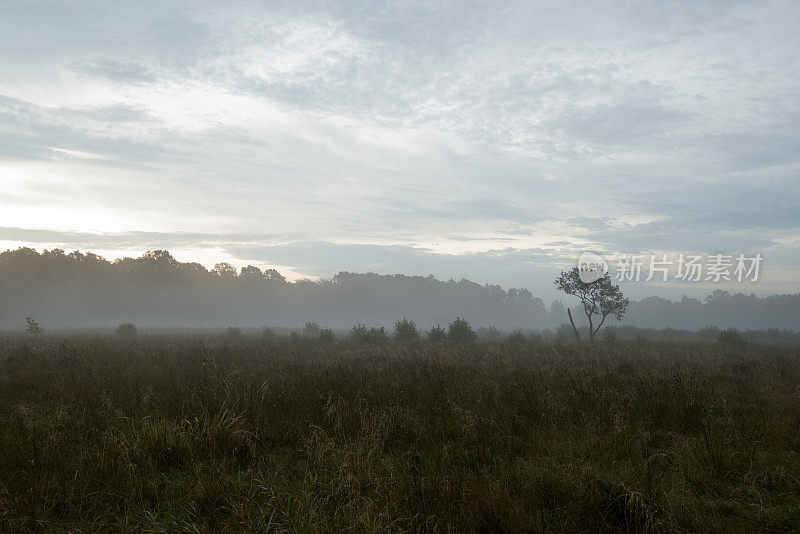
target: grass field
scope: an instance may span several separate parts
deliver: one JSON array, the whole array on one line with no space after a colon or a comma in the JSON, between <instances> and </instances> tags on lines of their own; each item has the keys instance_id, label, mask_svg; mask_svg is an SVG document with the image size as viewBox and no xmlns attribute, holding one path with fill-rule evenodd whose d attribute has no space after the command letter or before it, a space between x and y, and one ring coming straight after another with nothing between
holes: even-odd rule
<instances>
[{"instance_id":1,"label":"grass field","mask_svg":"<svg viewBox=\"0 0 800 534\"><path fill-rule=\"evenodd\" d=\"M238 531L244 529L286 531L481 531L782 532L800 528L800 351L797 347L757 346L729 349L713 344L627 342L590 348L556 343L481 343L463 347L425 345L370 347L242 337L232 341L220 336L146 336L129 339L76 336L0 337L0 531Z\"/></svg>"}]
</instances>

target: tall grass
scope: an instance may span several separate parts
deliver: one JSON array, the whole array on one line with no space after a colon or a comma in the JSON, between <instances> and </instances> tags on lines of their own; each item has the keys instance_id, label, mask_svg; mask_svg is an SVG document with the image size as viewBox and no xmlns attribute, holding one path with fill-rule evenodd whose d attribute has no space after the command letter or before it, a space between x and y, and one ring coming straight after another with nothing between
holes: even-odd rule
<instances>
[{"instance_id":1,"label":"tall grass","mask_svg":"<svg viewBox=\"0 0 800 534\"><path fill-rule=\"evenodd\" d=\"M385 530L710 532L794 530L800 523L800 353L793 347L747 346L732 354L709 345L620 343L592 348L553 344L488 343L455 347L440 344L369 347L247 337L159 336L120 339L74 336L0 340L0 531L37 530L106 531Z\"/></svg>"}]
</instances>

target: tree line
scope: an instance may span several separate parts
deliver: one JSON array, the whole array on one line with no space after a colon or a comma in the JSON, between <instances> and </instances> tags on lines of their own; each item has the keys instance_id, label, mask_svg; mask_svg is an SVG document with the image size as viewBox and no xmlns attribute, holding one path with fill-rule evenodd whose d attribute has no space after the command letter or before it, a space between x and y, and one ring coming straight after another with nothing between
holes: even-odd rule
<instances>
[{"instance_id":1,"label":"tree line","mask_svg":"<svg viewBox=\"0 0 800 534\"><path fill-rule=\"evenodd\" d=\"M555 300L548 305L523 287L506 289L494 284L481 285L468 280L439 280L432 276L381 275L341 272L329 279L288 281L276 270L247 266L239 269L222 262L210 270L197 263L177 261L167 250L150 251L137 258L124 258L111 261L89 252L85 253L21 248L0 253L0 329L22 329L26 317L34 317L47 327L116 326L127 321L138 325L216 327L223 325L260 326L267 325L293 327L312 321L336 329L348 329L355 324L390 327L400 317L409 317L426 330L438 324L447 325L457 316L476 326L495 327L506 331L555 329L568 322L565 303L574 307L575 302ZM785 328L800 330L800 294L761 297L716 291L703 300L685 297L677 302L654 296L629 303L623 322L640 327L694 329L715 325L724 328L754 329ZM606 324L618 324L613 316Z\"/></svg>"}]
</instances>

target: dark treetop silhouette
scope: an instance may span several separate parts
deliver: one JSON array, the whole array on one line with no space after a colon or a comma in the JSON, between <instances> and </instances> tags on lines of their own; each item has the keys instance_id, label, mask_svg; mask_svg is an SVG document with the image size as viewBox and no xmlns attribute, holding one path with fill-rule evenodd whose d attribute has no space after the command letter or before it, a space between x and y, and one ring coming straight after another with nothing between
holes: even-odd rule
<instances>
[{"instance_id":1,"label":"dark treetop silhouette","mask_svg":"<svg viewBox=\"0 0 800 534\"><path fill-rule=\"evenodd\" d=\"M559 290L579 298L581 302L589 324L589 342L593 341L595 335L603 325L609 315L615 316L617 320L621 320L630 301L622 295L618 285L614 284L607 273L593 282L585 282L580 279L578 267L575 267L568 271L562 271L555 283ZM572 317L571 312L568 308L568 315L575 335L579 340L579 334ZM599 323L594 327L594 320L599 318Z\"/></svg>"},{"instance_id":2,"label":"dark treetop silhouette","mask_svg":"<svg viewBox=\"0 0 800 534\"><path fill-rule=\"evenodd\" d=\"M476 327L494 326L507 331L514 329L554 329L567 322L566 308L559 300L548 305L525 289L504 289L496 285L482 285L466 280L438 280L432 276L383 275L340 272L330 279L289 282L275 270L248 266L239 271L225 264L209 270L198 263L178 262L166 250L151 251L139 257L109 261L92 253L66 252L58 249L40 252L27 248L0 252L0 329L23 329L26 315L37 319L45 330L63 327L100 326L114 327L126 321L141 326L175 326L218 327L227 325L296 327L312 320L322 327L345 329L362 322L389 329L403 316L414 322L421 333L439 324L447 326L455 317L463 317ZM626 323L641 327L697 329L712 325L724 328L752 329L785 328L800 330L800 294L760 297L717 290L703 301L686 297L676 302L655 296L630 303L625 316Z\"/></svg>"}]
</instances>

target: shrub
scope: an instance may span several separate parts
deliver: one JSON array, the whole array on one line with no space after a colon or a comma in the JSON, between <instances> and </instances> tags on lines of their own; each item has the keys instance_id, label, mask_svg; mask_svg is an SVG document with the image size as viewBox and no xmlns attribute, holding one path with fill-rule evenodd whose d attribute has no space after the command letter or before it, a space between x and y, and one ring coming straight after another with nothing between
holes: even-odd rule
<instances>
[{"instance_id":1,"label":"shrub","mask_svg":"<svg viewBox=\"0 0 800 534\"><path fill-rule=\"evenodd\" d=\"M301 337L299 333L295 331L292 331L289 335L288 339L289 339L290 343L297 344L301 342Z\"/></svg>"},{"instance_id":2,"label":"shrub","mask_svg":"<svg viewBox=\"0 0 800 534\"><path fill-rule=\"evenodd\" d=\"M516 330L510 334L508 339L509 343L516 345L522 345L526 343L526 339L524 334L520 331Z\"/></svg>"},{"instance_id":3,"label":"shrub","mask_svg":"<svg viewBox=\"0 0 800 534\"><path fill-rule=\"evenodd\" d=\"M603 332L603 342L610 345L616 344L617 338L617 327L607 327Z\"/></svg>"},{"instance_id":4,"label":"shrub","mask_svg":"<svg viewBox=\"0 0 800 534\"><path fill-rule=\"evenodd\" d=\"M502 333L496 326L491 326L487 328L480 328L479 331L480 336L489 340L500 340L502 337Z\"/></svg>"},{"instance_id":5,"label":"shrub","mask_svg":"<svg viewBox=\"0 0 800 534\"><path fill-rule=\"evenodd\" d=\"M122 322L116 329L116 335L123 337L136 337L138 334L137 329L134 323L128 322Z\"/></svg>"},{"instance_id":6,"label":"shrub","mask_svg":"<svg viewBox=\"0 0 800 534\"><path fill-rule=\"evenodd\" d=\"M747 344L745 340L740 335L737 330L732 328L720 332L717 338L717 343L721 348L729 350L739 350L744 348Z\"/></svg>"},{"instance_id":7,"label":"shrub","mask_svg":"<svg viewBox=\"0 0 800 534\"><path fill-rule=\"evenodd\" d=\"M721 331L717 326L711 325L712 326L707 326L697 331L698 339L709 341L713 341L718 339Z\"/></svg>"},{"instance_id":8,"label":"shrub","mask_svg":"<svg viewBox=\"0 0 800 534\"><path fill-rule=\"evenodd\" d=\"M418 338L419 336L415 323L404 318L396 322L394 328L394 340L400 343L408 343Z\"/></svg>"},{"instance_id":9,"label":"shrub","mask_svg":"<svg viewBox=\"0 0 800 534\"><path fill-rule=\"evenodd\" d=\"M445 330L439 325L435 326L427 334L428 340L433 343L443 343L446 339L447 335Z\"/></svg>"},{"instance_id":10,"label":"shrub","mask_svg":"<svg viewBox=\"0 0 800 534\"><path fill-rule=\"evenodd\" d=\"M26 334L33 336L37 336L43 332L43 330L37 321L31 317L26 317Z\"/></svg>"},{"instance_id":11,"label":"shrub","mask_svg":"<svg viewBox=\"0 0 800 534\"><path fill-rule=\"evenodd\" d=\"M225 337L229 339L235 339L241 337L241 329L237 326L229 326L226 332Z\"/></svg>"},{"instance_id":12,"label":"shrub","mask_svg":"<svg viewBox=\"0 0 800 534\"><path fill-rule=\"evenodd\" d=\"M449 324L447 336L449 341L455 344L468 344L474 342L477 337L477 335L471 326L469 322L462 318L457 317L453 322Z\"/></svg>"},{"instance_id":13,"label":"shrub","mask_svg":"<svg viewBox=\"0 0 800 534\"><path fill-rule=\"evenodd\" d=\"M352 326L350 333L350 338L353 342L360 343L366 343L368 338L369 332L368 328L364 324L360 323Z\"/></svg>"},{"instance_id":14,"label":"shrub","mask_svg":"<svg viewBox=\"0 0 800 534\"><path fill-rule=\"evenodd\" d=\"M382 345L388 341L388 335L383 327L376 327L368 328L363 324L358 324L351 327L350 337L352 341L359 344Z\"/></svg>"},{"instance_id":15,"label":"shrub","mask_svg":"<svg viewBox=\"0 0 800 534\"><path fill-rule=\"evenodd\" d=\"M270 328L269 327L265 327L262 331L262 336L261 336L263 341L270 341L274 340L275 336L275 335L274 331Z\"/></svg>"},{"instance_id":16,"label":"shrub","mask_svg":"<svg viewBox=\"0 0 800 534\"><path fill-rule=\"evenodd\" d=\"M331 344L335 342L335 335L333 331L329 328L323 328L319 333L318 339L320 343L327 344Z\"/></svg>"},{"instance_id":17,"label":"shrub","mask_svg":"<svg viewBox=\"0 0 800 534\"><path fill-rule=\"evenodd\" d=\"M558 339L562 341L565 341L574 339L574 333L572 327L568 324L563 322L556 330L555 334Z\"/></svg>"},{"instance_id":18,"label":"shrub","mask_svg":"<svg viewBox=\"0 0 800 534\"><path fill-rule=\"evenodd\" d=\"M303 338L311 340L317 339L320 333L320 328L317 322L309 321L304 324L303 330Z\"/></svg>"},{"instance_id":19,"label":"shrub","mask_svg":"<svg viewBox=\"0 0 800 534\"><path fill-rule=\"evenodd\" d=\"M384 328L385 327L373 327L369 329L367 337L367 343L375 345L381 345L385 344L388 340L388 336Z\"/></svg>"}]
</instances>

